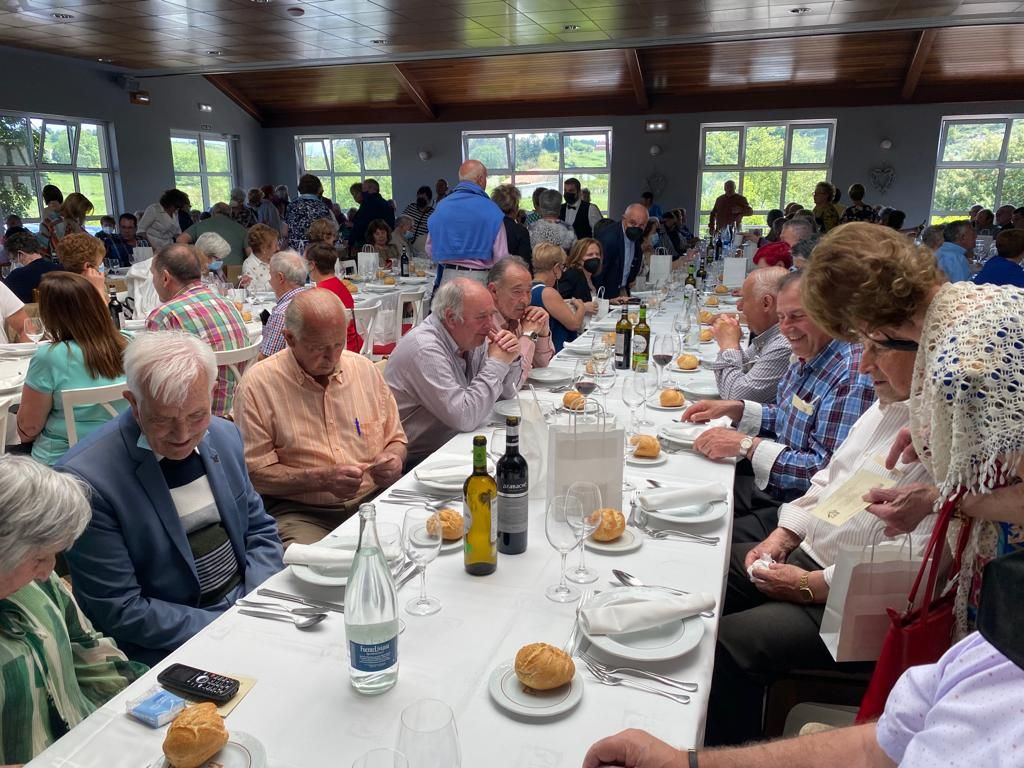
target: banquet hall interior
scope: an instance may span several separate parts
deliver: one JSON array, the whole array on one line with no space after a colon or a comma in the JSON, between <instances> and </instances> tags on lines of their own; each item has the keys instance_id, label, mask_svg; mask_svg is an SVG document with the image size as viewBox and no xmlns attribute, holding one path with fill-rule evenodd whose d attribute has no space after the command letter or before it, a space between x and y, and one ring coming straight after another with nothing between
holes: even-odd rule
<instances>
[{"instance_id":1,"label":"banquet hall interior","mask_svg":"<svg viewBox=\"0 0 1024 768\"><path fill-rule=\"evenodd\" d=\"M1024 765L996 748L1024 737L1024 633L1012 586L1022 575L1020 340L1024 279L1024 1L998 0L1 0L0 14L0 546L0 766L494 767L908 766Z\"/></svg>"}]
</instances>

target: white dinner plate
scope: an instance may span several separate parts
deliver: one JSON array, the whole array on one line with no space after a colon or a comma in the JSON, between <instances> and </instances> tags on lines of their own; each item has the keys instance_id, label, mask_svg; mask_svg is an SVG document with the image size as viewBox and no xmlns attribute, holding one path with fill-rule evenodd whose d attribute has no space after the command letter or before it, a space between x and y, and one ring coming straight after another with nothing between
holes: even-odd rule
<instances>
[{"instance_id":1,"label":"white dinner plate","mask_svg":"<svg viewBox=\"0 0 1024 768\"><path fill-rule=\"evenodd\" d=\"M416 285L420 285L429 283L429 279L425 277L409 276L411 277L399 277L398 280L401 284Z\"/></svg>"},{"instance_id":2,"label":"white dinner plate","mask_svg":"<svg viewBox=\"0 0 1024 768\"><path fill-rule=\"evenodd\" d=\"M604 332L615 331L615 327L621 318L617 313L614 317L604 318L601 320L590 324L588 329L600 332Z\"/></svg>"},{"instance_id":3,"label":"white dinner plate","mask_svg":"<svg viewBox=\"0 0 1024 768\"><path fill-rule=\"evenodd\" d=\"M573 374L570 370L553 367L532 368L527 379L540 383L551 384L560 383L568 381L572 378Z\"/></svg>"},{"instance_id":4,"label":"white dinner plate","mask_svg":"<svg viewBox=\"0 0 1024 768\"><path fill-rule=\"evenodd\" d=\"M472 472L472 459L468 456L464 459L448 456L426 461L413 471L414 476L419 483L433 490L456 493L461 493L465 479L455 482L444 482L421 478L420 474L422 470L447 469L454 469L464 470L467 478ZM488 459L488 471L493 475L495 471L494 463Z\"/></svg>"},{"instance_id":5,"label":"white dinner plate","mask_svg":"<svg viewBox=\"0 0 1024 768\"><path fill-rule=\"evenodd\" d=\"M599 405L595 398L596 393L589 396L586 400L585 410L567 408L564 404L560 404L556 409L556 412L564 414L573 414L577 415L588 414L593 414L599 412Z\"/></svg>"},{"instance_id":6,"label":"white dinner plate","mask_svg":"<svg viewBox=\"0 0 1024 768\"><path fill-rule=\"evenodd\" d=\"M596 648L620 658L639 661L661 661L676 658L690 651L698 645L705 631L704 623L700 615L642 631L612 635L591 635L581 621L580 630ZM593 607L616 603L665 598L665 593L659 590L640 587L624 587L601 593L593 597L586 605Z\"/></svg>"},{"instance_id":7,"label":"white dinner plate","mask_svg":"<svg viewBox=\"0 0 1024 768\"><path fill-rule=\"evenodd\" d=\"M688 407L690 403L685 401L684 404L675 406L664 406L659 403L650 402L652 403L648 403L648 407L653 410L660 411L681 411Z\"/></svg>"},{"instance_id":8,"label":"white dinner plate","mask_svg":"<svg viewBox=\"0 0 1024 768\"><path fill-rule=\"evenodd\" d=\"M349 573L342 576L327 576L312 570L309 566L293 564L288 566L292 573L299 579L303 581L314 585L331 587L347 585L348 577Z\"/></svg>"},{"instance_id":9,"label":"white dinner plate","mask_svg":"<svg viewBox=\"0 0 1024 768\"><path fill-rule=\"evenodd\" d=\"M718 297L720 302L721 303L733 305L737 304L740 299L740 297L733 296L729 295L721 295Z\"/></svg>"},{"instance_id":10,"label":"white dinner plate","mask_svg":"<svg viewBox=\"0 0 1024 768\"><path fill-rule=\"evenodd\" d=\"M464 543L462 538L450 541L442 541L442 544L440 548L439 554L449 554L462 551L464 547Z\"/></svg>"},{"instance_id":11,"label":"white dinner plate","mask_svg":"<svg viewBox=\"0 0 1024 768\"><path fill-rule=\"evenodd\" d=\"M627 454L625 461L628 464L635 466L658 466L667 462L668 457L663 451L657 458L638 458L631 454Z\"/></svg>"},{"instance_id":12,"label":"white dinner plate","mask_svg":"<svg viewBox=\"0 0 1024 768\"><path fill-rule=\"evenodd\" d=\"M547 691L527 691L516 675L513 662L507 662L498 666L490 675L488 687L491 696L497 705L509 712L526 718L548 718L562 714L574 708L582 700L584 684L583 678L578 668L571 682L558 688Z\"/></svg>"},{"instance_id":13,"label":"white dinner plate","mask_svg":"<svg viewBox=\"0 0 1024 768\"><path fill-rule=\"evenodd\" d=\"M701 367L693 369L683 369L678 367L675 362L670 365L671 366L667 366L666 370L671 373L691 374L695 374L701 372Z\"/></svg>"},{"instance_id":14,"label":"white dinner plate","mask_svg":"<svg viewBox=\"0 0 1024 768\"><path fill-rule=\"evenodd\" d=\"M362 290L373 293L385 293L397 291L399 286L393 285L375 284L374 283L363 285Z\"/></svg>"},{"instance_id":15,"label":"white dinner plate","mask_svg":"<svg viewBox=\"0 0 1024 768\"><path fill-rule=\"evenodd\" d=\"M493 409L495 413L505 417L510 416L521 416L521 407L518 399L511 399L496 402Z\"/></svg>"},{"instance_id":16,"label":"white dinner plate","mask_svg":"<svg viewBox=\"0 0 1024 768\"><path fill-rule=\"evenodd\" d=\"M724 502L714 502L714 503L695 505L673 509L650 511L645 513L650 517L665 522L676 524L696 524L710 522L720 519L725 513L728 505Z\"/></svg>"},{"instance_id":17,"label":"white dinner plate","mask_svg":"<svg viewBox=\"0 0 1024 768\"><path fill-rule=\"evenodd\" d=\"M693 382L684 382L680 387L687 398L693 401L704 399L717 399L720 397L717 385L709 382L691 381Z\"/></svg>"},{"instance_id":18,"label":"white dinner plate","mask_svg":"<svg viewBox=\"0 0 1024 768\"><path fill-rule=\"evenodd\" d=\"M562 351L563 353L577 357L585 357L590 356L592 350L590 343L577 347L569 346L568 344L564 345Z\"/></svg>"},{"instance_id":19,"label":"white dinner plate","mask_svg":"<svg viewBox=\"0 0 1024 768\"><path fill-rule=\"evenodd\" d=\"M259 740L245 732L232 730L230 734L230 738L225 747L203 764L199 768L267 768L267 759L265 749ZM161 756L146 768L171 768L171 764L165 756Z\"/></svg>"},{"instance_id":20,"label":"white dinner plate","mask_svg":"<svg viewBox=\"0 0 1024 768\"><path fill-rule=\"evenodd\" d=\"M627 527L621 536L613 541L603 542L597 541L590 537L585 540L585 545L588 550L592 550L599 553L616 554L622 554L635 551L639 549L643 546L643 537L639 535L632 529Z\"/></svg>"}]
</instances>

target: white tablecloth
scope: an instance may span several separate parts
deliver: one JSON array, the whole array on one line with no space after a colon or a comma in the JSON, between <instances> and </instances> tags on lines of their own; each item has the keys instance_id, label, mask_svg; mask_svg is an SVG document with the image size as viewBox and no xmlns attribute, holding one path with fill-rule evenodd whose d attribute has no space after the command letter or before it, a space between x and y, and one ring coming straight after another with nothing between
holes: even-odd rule
<instances>
[{"instance_id":1,"label":"white tablecloth","mask_svg":"<svg viewBox=\"0 0 1024 768\"><path fill-rule=\"evenodd\" d=\"M591 742L627 727L643 728L682 747L701 742L712 669L718 617L704 620L706 631L698 647L680 658L648 667L700 685L687 706L648 693L602 686L586 675L584 698L576 709L551 721L530 721L508 715L490 699L486 683L495 666L511 660L522 645L540 640L562 647L574 621L575 604L557 604L544 598L545 587L558 581L559 559L544 537L544 501L531 501L528 552L518 556L500 556L496 573L483 578L466 575L460 553L442 554L428 569L428 591L444 603L440 613L425 618L401 614L408 627L400 639L400 672L397 687L380 697L361 697L349 686L343 617L335 613L311 631L301 632L285 624L243 616L233 608L165 660L258 679L258 683L227 720L227 728L253 734L264 743L273 767L347 766L369 748L395 745L401 709L420 698L441 698L455 710L465 768L577 768ZM163 734L124 716L124 702L155 684L155 670L119 695L29 765L69 768L140 768L159 755ZM716 521L691 527L694 531L722 537L716 548L676 541L646 540L640 551L616 556L587 552L588 563L603 576L592 588L608 590L611 567L622 568L649 582L715 594L721 600L728 559L731 513ZM691 453L669 455L666 465L641 469L627 467L627 478L645 488L644 477L717 481L732 487L733 464L712 462ZM285 570L269 579L267 587L342 602L343 588L312 587ZM442 451L470 458L472 433L456 436ZM401 522L404 507L378 503L378 520ZM415 595L419 585L413 580L398 593L400 606ZM610 410L622 417L624 409L616 389L608 398ZM671 322L671 310L653 320L655 334ZM663 424L679 413L650 411L651 420ZM410 473L397 484L401 487L420 487ZM355 533L359 522L353 517L341 529ZM562 395L540 392L543 399L554 400ZM474 432L489 435L491 427L484 425Z\"/></svg>"}]
</instances>

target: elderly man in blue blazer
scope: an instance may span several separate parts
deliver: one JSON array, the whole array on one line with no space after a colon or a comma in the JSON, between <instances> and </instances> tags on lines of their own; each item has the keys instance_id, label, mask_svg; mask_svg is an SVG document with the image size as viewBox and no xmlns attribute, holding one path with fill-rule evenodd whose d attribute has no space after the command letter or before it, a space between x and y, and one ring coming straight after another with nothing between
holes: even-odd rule
<instances>
[{"instance_id":1,"label":"elderly man in blue blazer","mask_svg":"<svg viewBox=\"0 0 1024 768\"><path fill-rule=\"evenodd\" d=\"M649 218L647 209L642 204L633 204L628 207L624 213L622 221L607 226L596 235L602 247L603 258L601 271L594 278L595 287L604 287L604 298L611 300L616 298L628 291L628 287L636 278L644 261L641 246L645 227Z\"/></svg>"},{"instance_id":2,"label":"elderly man in blue blazer","mask_svg":"<svg viewBox=\"0 0 1024 768\"><path fill-rule=\"evenodd\" d=\"M98 629L111 636L130 657L152 665L197 633L227 608L282 568L282 549L275 521L268 515L247 474L240 434L233 423L211 416L212 388L217 378L213 351L199 338L178 332L156 332L138 335L125 351L126 393L131 408L90 435L64 456L58 469L78 475L92 487L92 522L67 555L75 598Z\"/></svg>"}]
</instances>

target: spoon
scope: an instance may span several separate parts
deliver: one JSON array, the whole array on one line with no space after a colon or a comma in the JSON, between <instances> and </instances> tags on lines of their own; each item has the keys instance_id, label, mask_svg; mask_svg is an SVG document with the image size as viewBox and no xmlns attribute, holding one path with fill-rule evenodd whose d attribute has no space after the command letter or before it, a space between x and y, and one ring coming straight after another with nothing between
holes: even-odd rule
<instances>
[{"instance_id":1,"label":"spoon","mask_svg":"<svg viewBox=\"0 0 1024 768\"><path fill-rule=\"evenodd\" d=\"M244 609L239 609L239 613L251 616L293 623L295 627L301 630L309 629L327 618L327 614L323 613L318 613L311 616L292 616L282 613L257 609Z\"/></svg>"},{"instance_id":2,"label":"spoon","mask_svg":"<svg viewBox=\"0 0 1024 768\"><path fill-rule=\"evenodd\" d=\"M237 599L236 605L264 610L269 609L278 610L296 616L301 616L305 617L318 615L324 612L323 609L314 606L288 607L277 603L266 601L258 601L246 599Z\"/></svg>"},{"instance_id":3,"label":"spoon","mask_svg":"<svg viewBox=\"0 0 1024 768\"><path fill-rule=\"evenodd\" d=\"M689 592L671 587L655 585L648 585L633 575L618 569L612 569L612 573L621 584L634 587L645 587L659 589L681 595L686 595L690 594ZM714 617L714 611L704 611L699 615L709 618Z\"/></svg>"}]
</instances>

